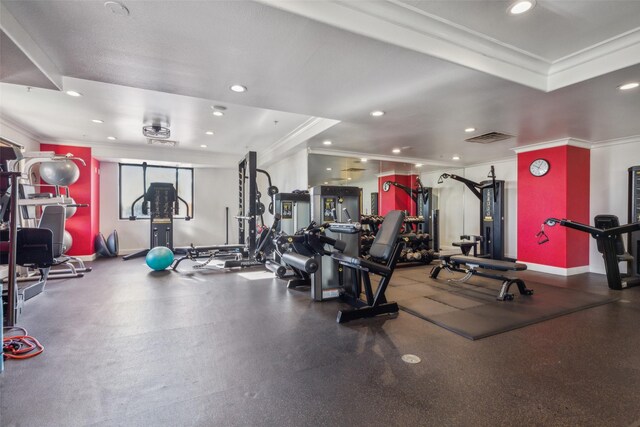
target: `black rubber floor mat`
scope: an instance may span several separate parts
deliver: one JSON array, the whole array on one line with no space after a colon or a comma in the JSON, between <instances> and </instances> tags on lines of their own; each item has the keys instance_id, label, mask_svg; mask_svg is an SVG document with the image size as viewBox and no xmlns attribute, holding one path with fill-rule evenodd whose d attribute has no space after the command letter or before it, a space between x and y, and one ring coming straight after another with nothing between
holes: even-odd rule
<instances>
[{"instance_id":1,"label":"black rubber floor mat","mask_svg":"<svg viewBox=\"0 0 640 427\"><path fill-rule=\"evenodd\" d=\"M515 293L514 301L496 301L501 282L474 278L465 284L424 278L422 283L402 286L390 286L387 291L388 300L397 302L402 310L456 333L468 339L475 340L512 330L582 310L616 301L619 297L593 294L573 289L564 288L537 283L527 282L527 287L534 290L534 295L528 296L520 295L515 284L510 291Z\"/></svg>"}]
</instances>

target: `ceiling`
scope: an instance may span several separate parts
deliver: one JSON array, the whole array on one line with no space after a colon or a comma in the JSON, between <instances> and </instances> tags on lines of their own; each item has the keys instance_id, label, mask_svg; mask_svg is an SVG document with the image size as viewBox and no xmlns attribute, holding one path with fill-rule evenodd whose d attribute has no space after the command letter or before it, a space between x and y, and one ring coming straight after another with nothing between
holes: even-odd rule
<instances>
[{"instance_id":1,"label":"ceiling","mask_svg":"<svg viewBox=\"0 0 640 427\"><path fill-rule=\"evenodd\" d=\"M427 164L449 163L455 153L465 165L512 156L514 147L569 137L594 142L640 135L640 91L619 92L619 84L640 79L640 1L541 1L531 12L514 18L505 13L505 1L398 1L319 2L297 1L124 1L131 15L115 16L98 1L2 1L2 28L31 61L61 89L82 91L83 98L71 98L59 92L0 83L0 114L35 134L53 140L103 141L106 136L117 133L119 144L143 144L139 128L151 117L163 117L183 148L198 150L201 143L222 153L242 153L249 147L259 150L276 149L314 120L326 120L326 126L315 127L300 144L321 149L323 140L332 139L332 150L392 157L391 148L403 148L399 156ZM513 135L511 139L486 146L464 142L464 138L495 130ZM35 86L27 80L5 80L6 60L18 64L18 52L8 57L2 52L2 81ZM211 105L222 104L230 109L221 120L210 115ZM231 92L228 87L239 82L250 89L242 94ZM371 117L368 112L379 109L387 113L380 118ZM103 118L104 125L89 123L90 118ZM216 132L211 140L202 135L207 129ZM463 132L469 125L477 129L472 133Z\"/></svg>"}]
</instances>

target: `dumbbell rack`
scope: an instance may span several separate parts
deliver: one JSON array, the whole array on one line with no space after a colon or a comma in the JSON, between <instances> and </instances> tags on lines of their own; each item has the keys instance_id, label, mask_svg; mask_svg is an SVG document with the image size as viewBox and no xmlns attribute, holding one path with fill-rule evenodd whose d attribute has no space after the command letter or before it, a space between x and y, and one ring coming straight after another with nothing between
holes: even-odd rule
<instances>
[{"instance_id":1,"label":"dumbbell rack","mask_svg":"<svg viewBox=\"0 0 640 427\"><path fill-rule=\"evenodd\" d=\"M402 251L398 263L403 264L412 263L429 264L435 257L434 252L430 246L431 238L427 233L422 233L419 224L424 223L424 219L420 217L406 217L404 224L405 232L398 237L405 241L405 247ZM378 228L385 217L374 215L362 215L360 221L363 227L360 235L361 243L361 253L364 258L369 258L369 250L378 231Z\"/></svg>"}]
</instances>

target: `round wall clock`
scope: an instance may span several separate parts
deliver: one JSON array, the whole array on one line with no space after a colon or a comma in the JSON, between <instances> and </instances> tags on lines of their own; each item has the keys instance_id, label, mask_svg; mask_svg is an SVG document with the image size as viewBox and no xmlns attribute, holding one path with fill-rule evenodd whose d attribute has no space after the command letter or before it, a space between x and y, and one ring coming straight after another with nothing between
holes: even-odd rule
<instances>
[{"instance_id":1,"label":"round wall clock","mask_svg":"<svg viewBox=\"0 0 640 427\"><path fill-rule=\"evenodd\" d=\"M543 176L549 172L550 166L549 162L544 159L536 159L531 163L529 168L530 172L533 176L539 177Z\"/></svg>"}]
</instances>

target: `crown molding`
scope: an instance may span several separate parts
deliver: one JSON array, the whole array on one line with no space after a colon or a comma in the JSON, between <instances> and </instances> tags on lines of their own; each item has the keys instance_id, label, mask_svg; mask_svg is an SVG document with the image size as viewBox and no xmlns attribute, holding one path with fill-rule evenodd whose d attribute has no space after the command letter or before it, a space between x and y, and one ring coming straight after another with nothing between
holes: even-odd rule
<instances>
[{"instance_id":1,"label":"crown molding","mask_svg":"<svg viewBox=\"0 0 640 427\"><path fill-rule=\"evenodd\" d=\"M317 117L311 117L279 140L274 143L261 153L258 162L260 166L265 167L276 162L284 157L311 138L339 123L341 121Z\"/></svg>"},{"instance_id":2,"label":"crown molding","mask_svg":"<svg viewBox=\"0 0 640 427\"><path fill-rule=\"evenodd\" d=\"M41 72L58 90L62 90L63 86L61 73L45 52L36 43L29 34L8 10L0 1L0 28Z\"/></svg>"},{"instance_id":3,"label":"crown molding","mask_svg":"<svg viewBox=\"0 0 640 427\"><path fill-rule=\"evenodd\" d=\"M147 161L162 162L163 164L193 167L229 168L229 165L234 165L241 159L242 155L226 153L219 153L181 148L177 149L168 147L159 147L146 144L130 144L116 143L112 144L100 142L88 142L72 140L56 140L50 141L44 140L40 142L45 144L87 147L92 149L92 156L101 161L112 162L137 161Z\"/></svg>"},{"instance_id":4,"label":"crown molding","mask_svg":"<svg viewBox=\"0 0 640 427\"><path fill-rule=\"evenodd\" d=\"M606 140L598 142L592 144L592 150L597 149L620 145L631 144L636 143L636 144L640 143L640 135L633 136Z\"/></svg>"},{"instance_id":5,"label":"crown molding","mask_svg":"<svg viewBox=\"0 0 640 427\"><path fill-rule=\"evenodd\" d=\"M592 145L590 142L578 139L572 138L563 138L563 139L533 144L512 148L513 151L517 154L545 149L558 147L563 146L571 146L588 149L592 149Z\"/></svg>"},{"instance_id":6,"label":"crown molding","mask_svg":"<svg viewBox=\"0 0 640 427\"><path fill-rule=\"evenodd\" d=\"M389 0L373 2L344 1L327 1L257 0L261 3L361 35L422 53L546 92L551 91L636 64L640 53L640 27L575 52L558 59L545 58L422 10L402 0Z\"/></svg>"},{"instance_id":7,"label":"crown molding","mask_svg":"<svg viewBox=\"0 0 640 427\"><path fill-rule=\"evenodd\" d=\"M258 0L264 4L361 35L405 48L458 64L527 86L544 91L547 87L547 72L549 63L531 54L487 38L478 38L471 30L453 27L451 24L423 13L418 13L405 3L388 1L378 2Z\"/></svg>"},{"instance_id":8,"label":"crown molding","mask_svg":"<svg viewBox=\"0 0 640 427\"><path fill-rule=\"evenodd\" d=\"M325 149L313 148L308 148L308 152L311 154L318 154L339 157L364 158L371 160L386 161L390 162L414 164L420 163L426 166L453 167L461 166L459 163L436 161L428 159L413 158L387 155L379 155L368 153Z\"/></svg>"}]
</instances>

